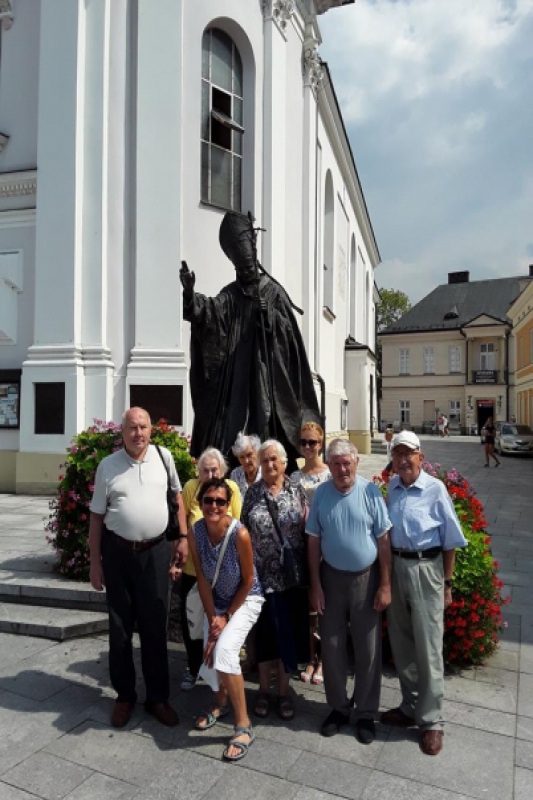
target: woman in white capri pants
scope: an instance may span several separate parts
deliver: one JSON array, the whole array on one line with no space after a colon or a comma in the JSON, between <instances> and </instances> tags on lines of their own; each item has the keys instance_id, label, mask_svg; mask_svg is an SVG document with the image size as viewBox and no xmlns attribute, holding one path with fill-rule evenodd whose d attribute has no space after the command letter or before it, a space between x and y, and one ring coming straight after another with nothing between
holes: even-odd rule
<instances>
[{"instance_id":1,"label":"woman in white capri pants","mask_svg":"<svg viewBox=\"0 0 533 800\"><path fill-rule=\"evenodd\" d=\"M204 631L204 662L199 673L215 692L215 701L211 711L201 714L195 721L196 730L206 730L228 713L228 699L234 709L235 732L223 754L227 760L234 761L244 758L254 738L247 710L239 654L246 637L258 618L264 600L263 592L254 567L251 539L246 528L227 513L232 490L224 479L213 478L202 485L197 497L204 516L189 529L188 539L196 570L199 592L205 610ZM220 552L227 534L228 538L215 587L211 588Z\"/></svg>"}]
</instances>

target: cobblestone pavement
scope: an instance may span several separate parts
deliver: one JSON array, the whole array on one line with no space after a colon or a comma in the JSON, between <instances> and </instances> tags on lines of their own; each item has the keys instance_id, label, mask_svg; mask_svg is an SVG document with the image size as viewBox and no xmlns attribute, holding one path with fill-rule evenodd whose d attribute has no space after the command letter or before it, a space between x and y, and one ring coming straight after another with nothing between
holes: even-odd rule
<instances>
[{"instance_id":1,"label":"cobblestone pavement","mask_svg":"<svg viewBox=\"0 0 533 800\"><path fill-rule=\"evenodd\" d=\"M201 734L192 729L193 716L209 704L210 694L203 685L188 693L179 692L179 680L185 664L181 645L171 646L172 701L181 713L180 727L167 730L145 714L140 703L125 731L112 730L108 724L113 694L108 685L106 636L95 636L62 643L0 633L0 800L58 799L89 800L204 798L319 800L335 797L381 800L463 800L470 797L497 800L531 800L533 786L533 460L503 459L500 469L485 469L482 449L475 439L463 438L444 440L423 436L423 446L428 459L449 468L455 465L473 484L486 509L496 557L512 603L506 610L507 626L499 651L483 669L467 671L446 679L446 722L445 749L436 759L421 755L415 733L377 725L377 741L367 748L357 743L351 727L329 740L318 735L326 710L323 689L293 682L297 712L294 722L284 723L273 714L267 720L254 722L257 737L246 759L233 766L221 762L222 749L231 733L231 718ZM51 567L42 532L42 518L47 512L44 499L0 495L0 570L28 572L34 565L45 571ZM400 695L394 675L383 679L382 707L396 706ZM362 456L360 472L368 477L384 468L384 456ZM251 699L254 684L246 684Z\"/></svg>"}]
</instances>

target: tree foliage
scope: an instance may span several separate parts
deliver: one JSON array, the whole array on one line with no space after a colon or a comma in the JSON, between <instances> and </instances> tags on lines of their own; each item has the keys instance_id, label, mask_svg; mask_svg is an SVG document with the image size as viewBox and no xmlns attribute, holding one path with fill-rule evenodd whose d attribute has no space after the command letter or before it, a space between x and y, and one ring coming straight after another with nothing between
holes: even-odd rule
<instances>
[{"instance_id":1,"label":"tree foliage","mask_svg":"<svg viewBox=\"0 0 533 800\"><path fill-rule=\"evenodd\" d=\"M392 289L380 289L380 300L376 308L377 320L377 330L379 332L392 325L411 309L411 304L407 295L403 291Z\"/></svg>"}]
</instances>

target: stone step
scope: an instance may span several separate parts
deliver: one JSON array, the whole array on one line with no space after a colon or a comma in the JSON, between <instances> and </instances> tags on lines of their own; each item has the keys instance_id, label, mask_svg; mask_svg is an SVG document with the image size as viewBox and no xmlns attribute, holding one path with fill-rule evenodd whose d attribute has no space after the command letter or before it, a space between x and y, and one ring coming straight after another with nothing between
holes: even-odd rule
<instances>
[{"instance_id":1,"label":"stone step","mask_svg":"<svg viewBox=\"0 0 533 800\"><path fill-rule=\"evenodd\" d=\"M386 444L384 440L375 438L371 440L371 454L381 454L386 455L387 451Z\"/></svg>"},{"instance_id":2,"label":"stone step","mask_svg":"<svg viewBox=\"0 0 533 800\"><path fill-rule=\"evenodd\" d=\"M13 634L32 636L60 641L108 631L108 614L104 612L98 612L68 609L51 608L40 606L22 605L11 603L0 603L0 631Z\"/></svg>"},{"instance_id":3,"label":"stone step","mask_svg":"<svg viewBox=\"0 0 533 800\"><path fill-rule=\"evenodd\" d=\"M31 571L0 570L0 602L22 604L91 611L106 611L106 597L105 592L96 592L89 583L71 581L55 573L39 573Z\"/></svg>"}]
</instances>

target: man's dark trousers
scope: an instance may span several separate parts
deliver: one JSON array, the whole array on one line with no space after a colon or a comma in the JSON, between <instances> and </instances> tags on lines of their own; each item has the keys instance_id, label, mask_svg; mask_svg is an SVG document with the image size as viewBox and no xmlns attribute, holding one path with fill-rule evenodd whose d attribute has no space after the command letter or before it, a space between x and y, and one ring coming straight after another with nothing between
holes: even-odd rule
<instances>
[{"instance_id":1,"label":"man's dark trousers","mask_svg":"<svg viewBox=\"0 0 533 800\"><path fill-rule=\"evenodd\" d=\"M165 539L145 550L136 551L118 542L114 534L104 532L102 539L102 559L109 614L109 663L111 683L120 701L136 703L136 683L132 644L134 624L137 620L141 646L142 669L146 688L146 703L151 704L168 701L170 688L167 646L167 621L169 586L169 545Z\"/></svg>"}]
</instances>

